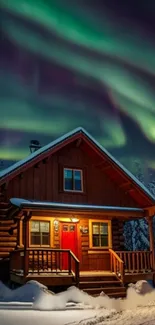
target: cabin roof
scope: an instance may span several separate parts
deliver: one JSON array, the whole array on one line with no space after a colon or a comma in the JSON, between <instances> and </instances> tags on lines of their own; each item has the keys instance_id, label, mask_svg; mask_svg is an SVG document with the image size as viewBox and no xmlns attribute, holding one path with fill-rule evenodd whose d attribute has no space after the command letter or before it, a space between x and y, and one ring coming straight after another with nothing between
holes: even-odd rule
<instances>
[{"instance_id":1,"label":"cabin roof","mask_svg":"<svg viewBox=\"0 0 155 325\"><path fill-rule=\"evenodd\" d=\"M130 207L109 206L96 205L78 204L61 203L57 202L38 201L32 200L27 200L20 198L11 198L10 201L12 205L21 208L19 209L26 208L34 208L45 209L54 209L73 210L90 210L95 211L93 210L104 211L127 211L132 213L133 212L141 212L143 215L144 210L140 208Z\"/></svg>"},{"instance_id":2,"label":"cabin roof","mask_svg":"<svg viewBox=\"0 0 155 325\"><path fill-rule=\"evenodd\" d=\"M155 202L155 198L147 188L128 170L117 160L100 144L84 129L81 127L79 127L69 132L41 148L36 151L20 161L16 163L4 170L0 172L0 183L3 184L12 174L12 177L14 173L19 170L19 173L22 167L28 168L30 164L30 162L34 162L35 163L44 158L44 156L45 152L48 156L49 151L52 155L52 150L56 149L55 150L55 151L60 149L60 145L66 144L67 141L73 141L76 135L76 139L82 137L87 140L93 144L93 147L98 149L104 156L106 155L111 162L125 175L130 179L132 183L134 183L145 196L145 197L150 200L153 205Z\"/></svg>"}]
</instances>

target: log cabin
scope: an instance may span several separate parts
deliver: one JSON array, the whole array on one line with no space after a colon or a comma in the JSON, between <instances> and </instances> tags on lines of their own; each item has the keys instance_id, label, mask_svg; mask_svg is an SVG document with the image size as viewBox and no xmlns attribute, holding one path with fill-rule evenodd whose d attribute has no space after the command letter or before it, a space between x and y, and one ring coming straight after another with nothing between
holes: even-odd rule
<instances>
[{"instance_id":1,"label":"log cabin","mask_svg":"<svg viewBox=\"0 0 155 325\"><path fill-rule=\"evenodd\" d=\"M155 211L155 199L145 186L141 183L87 132L83 128L79 127L32 153L23 160L0 172L0 253L1 265L9 259L9 277L11 282L21 284L33 279L55 289L64 286L76 285L90 294L97 294L103 291L110 296L125 296L126 289L125 285L130 282L135 282L141 279L154 280L155 269L154 256L154 243L152 222ZM134 220L138 218L146 218L148 223L150 246L150 251L127 251L124 247L123 226L125 221Z\"/></svg>"}]
</instances>

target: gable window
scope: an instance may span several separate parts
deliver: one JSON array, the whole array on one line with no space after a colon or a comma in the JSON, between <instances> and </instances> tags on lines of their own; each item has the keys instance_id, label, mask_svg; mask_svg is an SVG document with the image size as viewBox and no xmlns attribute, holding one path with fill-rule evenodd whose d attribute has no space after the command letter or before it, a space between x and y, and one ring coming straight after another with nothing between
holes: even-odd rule
<instances>
[{"instance_id":1,"label":"gable window","mask_svg":"<svg viewBox=\"0 0 155 325\"><path fill-rule=\"evenodd\" d=\"M111 247L111 221L106 221L90 220L90 225L89 223L90 231L90 247L93 248L106 248Z\"/></svg>"},{"instance_id":2,"label":"gable window","mask_svg":"<svg viewBox=\"0 0 155 325\"><path fill-rule=\"evenodd\" d=\"M49 246L50 244L50 222L46 221L30 221L30 245L45 246Z\"/></svg>"},{"instance_id":3,"label":"gable window","mask_svg":"<svg viewBox=\"0 0 155 325\"><path fill-rule=\"evenodd\" d=\"M64 168L64 190L67 191L77 191L82 192L83 190L83 177L82 170L76 169L74 169Z\"/></svg>"}]
</instances>

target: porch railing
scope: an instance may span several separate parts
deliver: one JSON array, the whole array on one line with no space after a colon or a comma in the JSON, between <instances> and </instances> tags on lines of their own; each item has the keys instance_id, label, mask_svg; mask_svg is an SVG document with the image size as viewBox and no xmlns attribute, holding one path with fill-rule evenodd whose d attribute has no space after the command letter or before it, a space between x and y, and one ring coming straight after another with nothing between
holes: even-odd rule
<instances>
[{"instance_id":1,"label":"porch railing","mask_svg":"<svg viewBox=\"0 0 155 325\"><path fill-rule=\"evenodd\" d=\"M118 255L121 260L123 260L124 264L125 273L135 273L148 272L152 270L152 252L150 251L116 251L117 256Z\"/></svg>"},{"instance_id":2,"label":"porch railing","mask_svg":"<svg viewBox=\"0 0 155 325\"><path fill-rule=\"evenodd\" d=\"M122 283L124 280L124 264L123 260L119 257L117 253L111 249L109 249L110 257L110 263L111 271L114 272L121 281Z\"/></svg>"},{"instance_id":3,"label":"porch railing","mask_svg":"<svg viewBox=\"0 0 155 325\"><path fill-rule=\"evenodd\" d=\"M25 250L24 249L14 250L10 255L10 271L23 274L25 277L29 274L41 274L45 273L48 274L52 273L59 274L61 273L71 275L72 273L78 286L79 280L79 261L76 257L71 250L63 249L38 248L29 248Z\"/></svg>"}]
</instances>

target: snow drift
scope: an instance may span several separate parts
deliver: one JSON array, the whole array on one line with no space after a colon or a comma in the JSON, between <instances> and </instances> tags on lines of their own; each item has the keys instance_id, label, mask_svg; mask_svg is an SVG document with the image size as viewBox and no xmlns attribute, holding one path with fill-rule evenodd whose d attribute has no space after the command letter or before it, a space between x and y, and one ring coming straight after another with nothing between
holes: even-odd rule
<instances>
[{"instance_id":1,"label":"snow drift","mask_svg":"<svg viewBox=\"0 0 155 325\"><path fill-rule=\"evenodd\" d=\"M47 294L46 291L40 291L39 295L36 298L33 304L33 309L42 310L48 310L65 309L67 303L72 302L76 304L80 304L81 303L86 306L90 306L93 308L104 308L112 310L120 311L120 307L119 300L117 299L111 299L107 296L103 296L93 297L73 286L67 290L63 292L53 295Z\"/></svg>"},{"instance_id":2,"label":"snow drift","mask_svg":"<svg viewBox=\"0 0 155 325\"><path fill-rule=\"evenodd\" d=\"M141 306L145 306L149 304L155 305L155 290L145 281L138 281L135 285L133 284L130 285L127 291L127 296L124 300L118 299L112 299L102 293L97 297L93 297L75 287L71 287L67 290L61 293L55 294L47 289L47 287L41 284L36 281L30 281L18 289L12 290L8 288L2 283L0 283L0 301L3 303L17 302L24 303L31 303L31 308L34 310L40 310L44 311L48 310L62 310L70 308L74 306L74 308L79 308L83 309L88 308L94 309L103 308L114 312L118 312L122 310L132 309Z\"/></svg>"},{"instance_id":3,"label":"snow drift","mask_svg":"<svg viewBox=\"0 0 155 325\"><path fill-rule=\"evenodd\" d=\"M4 285L1 281L0 284L0 301L3 302L32 302L37 298L40 293L41 292L45 290L48 291L47 287L36 281L31 280L21 287L20 287L16 289L12 290Z\"/></svg>"}]
</instances>

